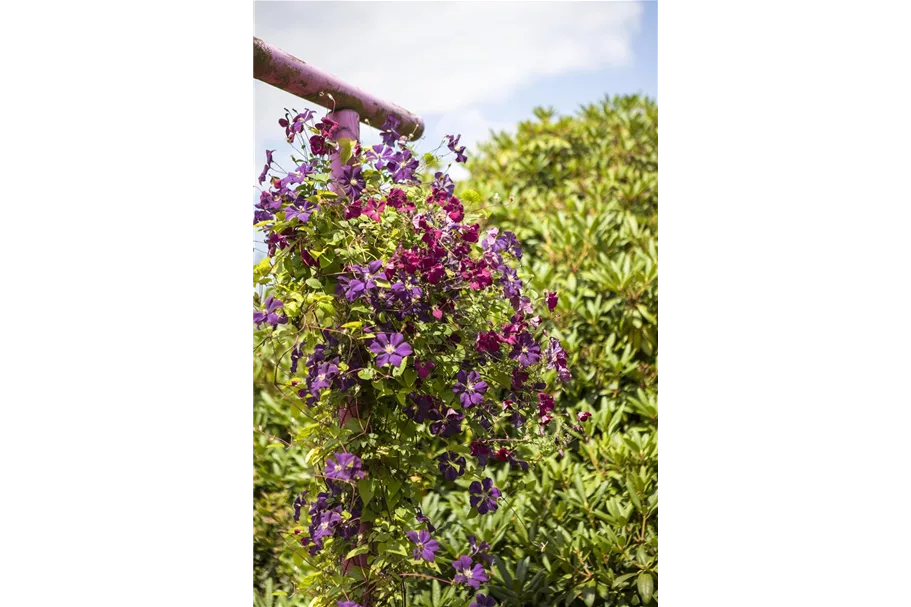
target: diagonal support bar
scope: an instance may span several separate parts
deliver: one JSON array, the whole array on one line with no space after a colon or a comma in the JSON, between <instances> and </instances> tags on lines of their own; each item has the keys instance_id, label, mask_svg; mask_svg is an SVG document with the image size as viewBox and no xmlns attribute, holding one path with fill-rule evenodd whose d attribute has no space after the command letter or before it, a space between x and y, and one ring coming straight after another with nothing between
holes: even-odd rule
<instances>
[{"instance_id":1,"label":"diagonal support bar","mask_svg":"<svg viewBox=\"0 0 911 607\"><path fill-rule=\"evenodd\" d=\"M401 122L398 132L415 140L422 136L424 129L423 120L418 116L394 104L380 100L356 87L293 56L259 39L254 36L254 78L331 110L352 110L356 112L361 122L377 128L381 127L389 114L394 114ZM331 94L334 100L330 99L327 94Z\"/></svg>"}]
</instances>

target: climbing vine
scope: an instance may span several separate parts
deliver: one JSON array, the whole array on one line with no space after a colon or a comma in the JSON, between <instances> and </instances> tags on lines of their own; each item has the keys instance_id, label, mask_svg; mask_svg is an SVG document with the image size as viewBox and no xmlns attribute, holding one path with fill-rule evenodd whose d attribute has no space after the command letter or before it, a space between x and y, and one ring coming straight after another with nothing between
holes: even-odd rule
<instances>
[{"instance_id":1,"label":"climbing vine","mask_svg":"<svg viewBox=\"0 0 911 607\"><path fill-rule=\"evenodd\" d=\"M279 122L296 151L289 166L281 167L268 149L254 221L264 234L269 255L254 268L254 280L265 292L254 296L257 355L270 357L275 369L273 383L300 424L293 442L308 449L297 495L293 495L293 526L281 532L303 573L296 591L314 599L311 605L346 607L395 604L412 582L432 580L446 588L443 600L488 607L497 603L485 590L493 558L484 539L471 537L467 546L440 545L434 525L417 506L428 491L460 494L469 519L510 507L510 494L523 489L517 473L496 487L495 469L527 470L532 452L538 458L561 446L589 415L568 416L559 406L559 386L572 378L561 343L545 331L543 319L557 307L557 293L529 291L515 271L523 251L513 232L479 228L482 204L496 204L469 190L457 199L449 173L434 168L468 159L458 136L447 136L435 152L418 157L391 115L381 129L383 143L368 147L338 136L339 125L329 118L291 110ZM342 164L333 178L332 160Z\"/></svg>"}]
</instances>

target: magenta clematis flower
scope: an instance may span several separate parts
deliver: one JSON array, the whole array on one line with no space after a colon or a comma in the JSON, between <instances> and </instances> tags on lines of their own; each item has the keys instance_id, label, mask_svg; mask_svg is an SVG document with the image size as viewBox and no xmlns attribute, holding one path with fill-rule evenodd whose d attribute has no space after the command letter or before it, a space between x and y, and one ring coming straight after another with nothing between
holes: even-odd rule
<instances>
[{"instance_id":1,"label":"magenta clematis flower","mask_svg":"<svg viewBox=\"0 0 911 607\"><path fill-rule=\"evenodd\" d=\"M376 222L381 222L381 213L385 210L386 204L386 200L379 200L371 198L367 202L366 206L363 209L363 214L370 218Z\"/></svg>"},{"instance_id":2,"label":"magenta clematis flower","mask_svg":"<svg viewBox=\"0 0 911 607\"><path fill-rule=\"evenodd\" d=\"M431 535L428 531L422 530L420 531L409 531L405 534L411 542L417 545L413 552L414 560L418 561L422 558L428 562L435 562L435 552L440 548L439 543L435 540L431 539Z\"/></svg>"},{"instance_id":3,"label":"magenta clematis flower","mask_svg":"<svg viewBox=\"0 0 911 607\"><path fill-rule=\"evenodd\" d=\"M422 379L426 379L429 375L432 370L436 365L431 361L418 361L416 358L414 364L419 377Z\"/></svg>"},{"instance_id":4,"label":"magenta clematis flower","mask_svg":"<svg viewBox=\"0 0 911 607\"><path fill-rule=\"evenodd\" d=\"M462 555L457 560L451 563L457 572L453 580L454 583L462 583L475 589L479 589L481 583L489 581L488 577L483 567L479 564L474 564L469 556Z\"/></svg>"},{"instance_id":5,"label":"magenta clematis flower","mask_svg":"<svg viewBox=\"0 0 911 607\"><path fill-rule=\"evenodd\" d=\"M472 456L477 458L479 466L487 466L490 451L489 447L484 443L480 441L472 441L470 446L471 454Z\"/></svg>"},{"instance_id":6,"label":"magenta clematis flower","mask_svg":"<svg viewBox=\"0 0 911 607\"><path fill-rule=\"evenodd\" d=\"M583 423L589 419L592 415L590 412L584 411L577 414L577 418L579 422Z\"/></svg>"},{"instance_id":7,"label":"magenta clematis flower","mask_svg":"<svg viewBox=\"0 0 911 607\"><path fill-rule=\"evenodd\" d=\"M327 154L329 150L324 137L320 135L312 135L309 140L312 154L317 156L321 156Z\"/></svg>"},{"instance_id":8,"label":"magenta clematis flower","mask_svg":"<svg viewBox=\"0 0 911 607\"><path fill-rule=\"evenodd\" d=\"M481 482L475 481L469 486L470 500L471 506L477 508L479 514L485 514L488 512L493 512L497 510L497 504L496 499L501 496L500 490L493 485L493 481L488 477Z\"/></svg>"},{"instance_id":9,"label":"magenta clematis flower","mask_svg":"<svg viewBox=\"0 0 911 607\"><path fill-rule=\"evenodd\" d=\"M324 116L316 126L320 130L320 134L327 139L332 139L337 135L339 128L339 123L329 118Z\"/></svg>"},{"instance_id":10,"label":"magenta clematis flower","mask_svg":"<svg viewBox=\"0 0 911 607\"><path fill-rule=\"evenodd\" d=\"M369 347L370 351L377 355L376 362L378 366L399 366L402 362L404 358L413 353L413 349L404 339L402 333L384 334L380 333Z\"/></svg>"},{"instance_id":11,"label":"magenta clematis flower","mask_svg":"<svg viewBox=\"0 0 911 607\"><path fill-rule=\"evenodd\" d=\"M283 307L283 302L270 296L264 302L266 308L264 312L254 312L253 321L258 325L265 323L275 326L286 323L287 319L283 316L276 313L277 310Z\"/></svg>"},{"instance_id":12,"label":"magenta clematis flower","mask_svg":"<svg viewBox=\"0 0 911 607\"><path fill-rule=\"evenodd\" d=\"M457 382L453 388L453 392L459 395L460 401L463 408L468 409L481 403L488 388L488 384L481 380L481 375L474 370L467 374L463 369L457 373Z\"/></svg>"},{"instance_id":13,"label":"magenta clematis flower","mask_svg":"<svg viewBox=\"0 0 911 607\"><path fill-rule=\"evenodd\" d=\"M366 477L366 473L361 468L362 464L360 458L350 453L337 453L326 461L325 476L330 479L337 480L349 481L353 479L360 479Z\"/></svg>"},{"instance_id":14,"label":"magenta clematis flower","mask_svg":"<svg viewBox=\"0 0 911 607\"><path fill-rule=\"evenodd\" d=\"M498 460L502 462L506 462L512 454L506 447L501 447L492 454Z\"/></svg>"},{"instance_id":15,"label":"magenta clematis flower","mask_svg":"<svg viewBox=\"0 0 911 607\"><path fill-rule=\"evenodd\" d=\"M405 192L397 188L392 188L388 194L386 200L389 205L397 210L412 211L416 209L413 203L410 203L407 199Z\"/></svg>"},{"instance_id":16,"label":"magenta clematis flower","mask_svg":"<svg viewBox=\"0 0 911 607\"><path fill-rule=\"evenodd\" d=\"M545 297L547 307L549 311L553 311L556 307L558 302L558 296L556 292L546 292Z\"/></svg>"},{"instance_id":17,"label":"magenta clematis flower","mask_svg":"<svg viewBox=\"0 0 911 607\"><path fill-rule=\"evenodd\" d=\"M476 349L480 352L499 353L501 341L495 331L491 331L484 333L479 333L476 339Z\"/></svg>"}]
</instances>

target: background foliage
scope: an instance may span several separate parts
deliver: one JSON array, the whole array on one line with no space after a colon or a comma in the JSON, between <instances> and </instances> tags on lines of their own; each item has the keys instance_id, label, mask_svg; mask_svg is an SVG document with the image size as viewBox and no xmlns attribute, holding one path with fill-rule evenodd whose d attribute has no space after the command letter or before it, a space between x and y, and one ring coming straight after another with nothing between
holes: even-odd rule
<instances>
[{"instance_id":1,"label":"background foliage","mask_svg":"<svg viewBox=\"0 0 911 607\"><path fill-rule=\"evenodd\" d=\"M562 402L594 413L578 440L558 454L533 462L523 482L528 487L491 515L464 520L455 514L464 506L447 493L426 495L421 508L437 526L440 543L464 545L469 534L494 545L490 553L497 556L489 590L503 605L634 605L657 602L657 104L640 96L612 98L581 108L574 117L557 117L552 110L535 109L535 119L521 123L515 134L498 133L468 161L472 179L461 186L479 191L483 200L500 200L488 206L490 224L515 232L525 251L522 276L535 291L556 290L560 295L556 315L548 321L548 330L563 341L575 379L564 386ZM270 400L265 368L258 367L256 392L254 545L257 589L264 593L267 578L288 593L301 575L275 533L290 518L293 478L299 472L301 455L270 436L287 439L290 419ZM410 605L440 605L441 590L435 582L415 585Z\"/></svg>"}]
</instances>

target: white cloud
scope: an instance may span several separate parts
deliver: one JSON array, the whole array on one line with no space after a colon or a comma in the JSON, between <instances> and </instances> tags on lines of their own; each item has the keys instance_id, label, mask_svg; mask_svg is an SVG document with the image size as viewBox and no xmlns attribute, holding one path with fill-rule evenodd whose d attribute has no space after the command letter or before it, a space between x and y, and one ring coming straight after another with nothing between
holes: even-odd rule
<instances>
[{"instance_id":1,"label":"white cloud","mask_svg":"<svg viewBox=\"0 0 911 607\"><path fill-rule=\"evenodd\" d=\"M508 98L514 91L541 78L569 72L628 65L632 58L631 41L639 29L643 10L640 3L614 2L471 2L361 3L257 2L256 7L256 36L361 88L420 114L444 113Z\"/></svg>"},{"instance_id":2,"label":"white cloud","mask_svg":"<svg viewBox=\"0 0 911 607\"><path fill-rule=\"evenodd\" d=\"M378 97L397 104L424 117L427 129L418 151L433 150L445 134L462 134L461 143L473 154L479 142L487 139L490 130L513 129L515 120L495 121L487 117L495 103L509 100L521 88L548 77L567 73L628 66L632 60L632 43L641 26L643 10L641 3L609 2L255 2L255 34L266 41ZM255 82L256 116L256 145L255 176L261 171L265 148L277 149L275 158L286 162L290 151L277 124L283 107L310 108L321 114L326 110L264 83ZM377 131L361 126L361 139L366 145L380 142ZM468 175L460 165L453 165L449 172L457 181Z\"/></svg>"}]
</instances>

